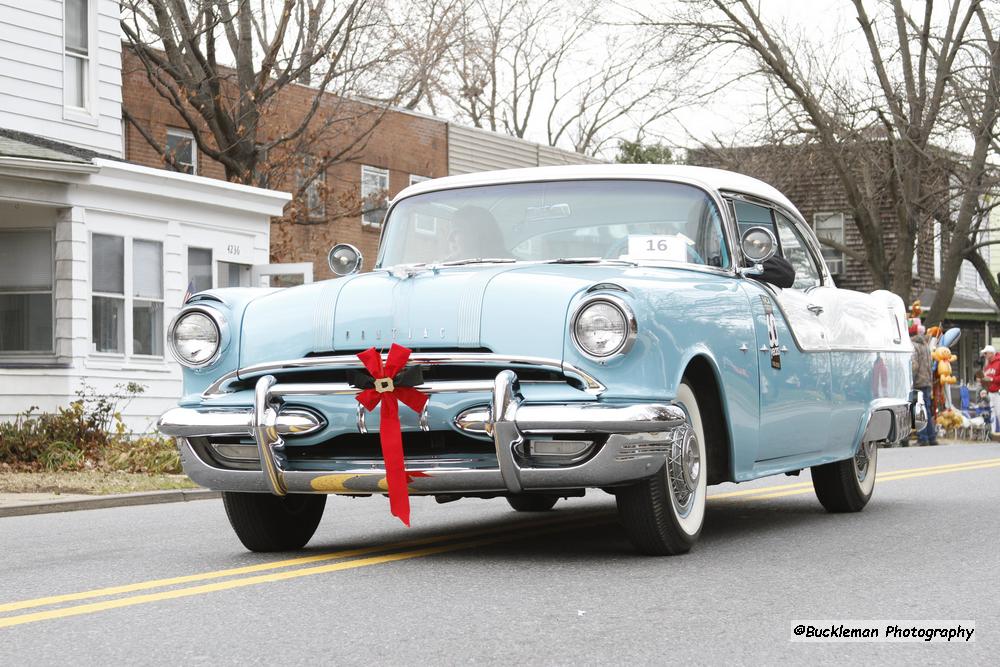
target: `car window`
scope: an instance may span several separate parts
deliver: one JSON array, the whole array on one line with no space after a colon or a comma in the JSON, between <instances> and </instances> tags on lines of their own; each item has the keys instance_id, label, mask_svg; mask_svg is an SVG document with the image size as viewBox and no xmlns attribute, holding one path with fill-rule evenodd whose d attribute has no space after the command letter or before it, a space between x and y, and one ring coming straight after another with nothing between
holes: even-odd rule
<instances>
[{"instance_id":1,"label":"car window","mask_svg":"<svg viewBox=\"0 0 1000 667\"><path fill-rule=\"evenodd\" d=\"M821 284L821 274L813 258L808 249L807 243L801 233L790 220L780 213L775 213L779 240L782 256L791 263L795 270L795 280L792 288L803 289Z\"/></svg>"},{"instance_id":2,"label":"car window","mask_svg":"<svg viewBox=\"0 0 1000 667\"><path fill-rule=\"evenodd\" d=\"M731 264L724 237L723 218L709 194L688 184L640 180L568 180L502 184L450 189L419 194L399 201L390 212L382 242L380 266L414 263L455 262L485 258L524 261L549 261L571 258L597 258L649 262L664 261L728 269Z\"/></svg>"},{"instance_id":3,"label":"car window","mask_svg":"<svg viewBox=\"0 0 1000 667\"><path fill-rule=\"evenodd\" d=\"M753 227L764 227L773 233L777 237L772 216L771 209L744 201L734 200L733 205L735 214L738 224L740 238L747 229Z\"/></svg>"}]
</instances>

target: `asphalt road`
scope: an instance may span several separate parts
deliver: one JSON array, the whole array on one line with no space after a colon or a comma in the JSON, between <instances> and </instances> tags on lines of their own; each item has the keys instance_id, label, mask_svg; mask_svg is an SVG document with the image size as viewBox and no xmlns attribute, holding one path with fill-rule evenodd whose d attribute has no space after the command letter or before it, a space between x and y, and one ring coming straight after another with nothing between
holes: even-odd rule
<instances>
[{"instance_id":1,"label":"asphalt road","mask_svg":"<svg viewBox=\"0 0 1000 667\"><path fill-rule=\"evenodd\" d=\"M515 663L543 664L782 663L913 663L996 664L1000 638L1000 444L881 450L876 495L861 515L828 515L819 507L805 474L712 488L702 541L686 557L650 558L633 554L614 516L614 499L600 491L562 502L547 514L516 514L501 500L465 500L438 506L433 499L414 498L412 530L390 518L385 499L331 498L321 528L304 553L266 556L247 553L233 536L218 500L0 519L0 665L73 664L406 664ZM962 644L790 643L792 620L974 620L976 641Z\"/></svg>"}]
</instances>

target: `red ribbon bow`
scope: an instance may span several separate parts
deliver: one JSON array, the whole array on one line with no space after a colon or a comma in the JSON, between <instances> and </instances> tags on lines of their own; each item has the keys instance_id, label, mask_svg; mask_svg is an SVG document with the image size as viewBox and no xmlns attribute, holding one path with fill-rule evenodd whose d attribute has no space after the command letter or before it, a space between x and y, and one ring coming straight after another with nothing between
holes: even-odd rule
<instances>
[{"instance_id":1,"label":"red ribbon bow","mask_svg":"<svg viewBox=\"0 0 1000 667\"><path fill-rule=\"evenodd\" d=\"M390 347L384 367L381 356L374 347L357 355L374 380L374 388L363 389L355 398L371 413L381 402L380 441L386 474L391 513L396 516L408 527L410 511L408 488L409 476L423 476L405 471L398 403L402 402L419 414L427 403L428 397L413 387L395 385L393 379L404 369L412 350L394 343Z\"/></svg>"}]
</instances>

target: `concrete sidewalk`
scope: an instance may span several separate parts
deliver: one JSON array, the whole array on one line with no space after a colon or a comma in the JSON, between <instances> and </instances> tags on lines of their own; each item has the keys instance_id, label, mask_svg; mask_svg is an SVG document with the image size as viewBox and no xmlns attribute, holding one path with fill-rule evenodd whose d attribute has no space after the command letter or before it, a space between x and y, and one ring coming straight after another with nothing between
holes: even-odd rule
<instances>
[{"instance_id":1,"label":"concrete sidewalk","mask_svg":"<svg viewBox=\"0 0 1000 667\"><path fill-rule=\"evenodd\" d=\"M0 493L0 518L5 517L117 507L178 502L216 498L220 497L220 492L201 489L182 489L121 494L97 495L42 493Z\"/></svg>"}]
</instances>

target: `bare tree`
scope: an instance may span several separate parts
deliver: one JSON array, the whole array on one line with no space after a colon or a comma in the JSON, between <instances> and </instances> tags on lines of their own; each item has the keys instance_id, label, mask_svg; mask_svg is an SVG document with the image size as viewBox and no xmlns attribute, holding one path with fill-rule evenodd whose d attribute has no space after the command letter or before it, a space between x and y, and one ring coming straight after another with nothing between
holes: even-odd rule
<instances>
[{"instance_id":1,"label":"bare tree","mask_svg":"<svg viewBox=\"0 0 1000 667\"><path fill-rule=\"evenodd\" d=\"M965 184L978 182L986 164L974 150L973 159L960 161L939 147L954 143L959 126L946 123L953 114L956 79L962 63L973 58L971 26L977 21L988 31L988 21L979 0L957 1L938 12L933 2L925 2L923 15L914 18L900 0L878 3L852 0L864 66L841 68L825 34L821 43L765 16L766 6L746 0L687 0L680 11L669 17L642 16L641 23L669 34L690 53L725 59L727 67L740 66L739 76L762 78L771 96L772 106L767 122L772 136L807 144L818 150L846 193L856 227L864 242L864 262L876 285L909 298L912 285L912 259L919 232L941 216L941 201L947 201L951 174L960 169ZM941 318L950 300L966 243L951 244L931 318ZM973 229L975 188L964 188L969 198L950 222L947 238L963 239ZM980 104L975 124L981 124L990 113ZM895 208L891 217L880 215L886 200ZM879 13L872 17L870 4Z\"/></svg>"},{"instance_id":2,"label":"bare tree","mask_svg":"<svg viewBox=\"0 0 1000 667\"><path fill-rule=\"evenodd\" d=\"M473 126L573 149L580 153L595 154L626 136L642 136L643 129L682 106L689 99L679 93L677 70L665 69L643 56L643 48L632 35L603 23L601 4L595 0L574 4L557 0L418 0L411 5L424 7L425 15L439 10L437 23L415 22L418 38L409 41L425 44L434 68L412 68L428 74L416 89L421 93L407 106L450 115ZM432 45L425 35L446 35L450 36Z\"/></svg>"},{"instance_id":3,"label":"bare tree","mask_svg":"<svg viewBox=\"0 0 1000 667\"><path fill-rule=\"evenodd\" d=\"M353 0L344 4L318 0L123 0L121 25L128 45L154 89L168 102L192 132L199 151L224 166L227 180L263 186L289 183L294 179L299 200L330 165L357 156L384 112L384 104L361 103L354 95L363 93L392 55L386 39L390 31L383 5L377 0ZM125 110L125 118L162 157L165 163L178 166L163 140ZM289 94L296 87L298 104L291 104Z\"/></svg>"}]
</instances>

